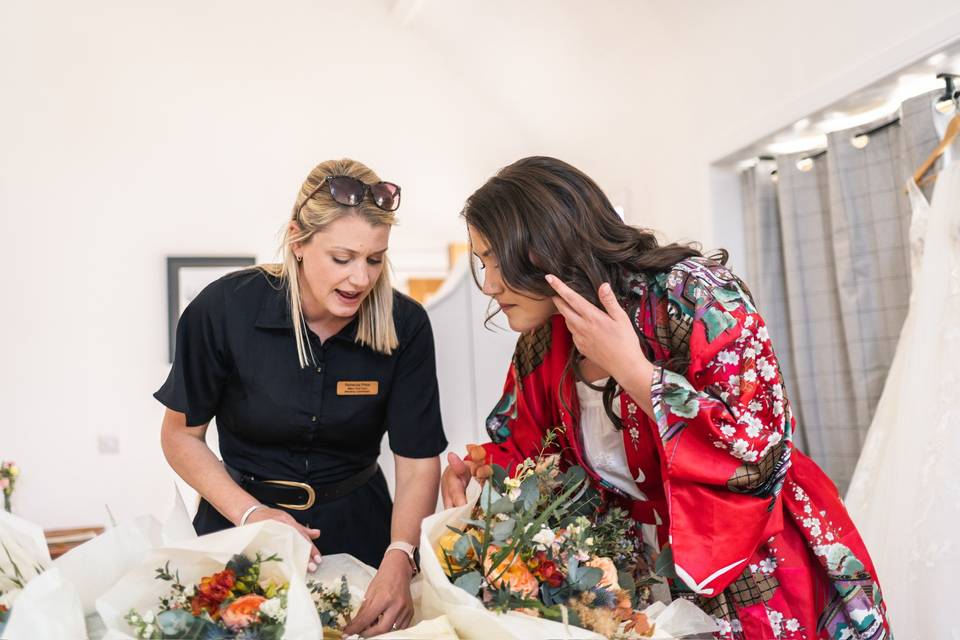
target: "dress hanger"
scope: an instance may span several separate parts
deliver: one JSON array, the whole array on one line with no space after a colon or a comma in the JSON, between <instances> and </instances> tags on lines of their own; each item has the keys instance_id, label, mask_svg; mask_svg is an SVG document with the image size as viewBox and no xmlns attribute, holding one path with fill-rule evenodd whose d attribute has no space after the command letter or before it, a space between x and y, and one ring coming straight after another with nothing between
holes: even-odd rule
<instances>
[{"instance_id":1,"label":"dress hanger","mask_svg":"<svg viewBox=\"0 0 960 640\"><path fill-rule=\"evenodd\" d=\"M936 179L936 175L924 177L949 147L960 135L960 91L956 91L954 87L954 81L958 76L951 74L939 74L938 78L944 79L946 83L946 91L943 98L952 100L955 106L956 114L947 126L943 139L919 168L914 172L913 178L918 187Z\"/></svg>"}]
</instances>

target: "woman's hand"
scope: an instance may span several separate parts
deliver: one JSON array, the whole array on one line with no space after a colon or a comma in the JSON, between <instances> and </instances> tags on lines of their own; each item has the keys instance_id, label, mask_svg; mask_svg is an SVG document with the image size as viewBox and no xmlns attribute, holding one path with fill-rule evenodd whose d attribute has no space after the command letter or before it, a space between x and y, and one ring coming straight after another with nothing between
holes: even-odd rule
<instances>
[{"instance_id":1,"label":"woman's hand","mask_svg":"<svg viewBox=\"0 0 960 640\"><path fill-rule=\"evenodd\" d=\"M558 295L553 299L559 312L563 315L576 347L583 356L609 373L637 402L650 404L649 390L653 367L644 354L631 319L620 305L608 283L602 284L597 293L604 309L600 309L574 291L553 275L547 275L546 279Z\"/></svg>"},{"instance_id":2,"label":"woman's hand","mask_svg":"<svg viewBox=\"0 0 960 640\"><path fill-rule=\"evenodd\" d=\"M410 623L414 613L413 601L410 590L410 583L413 573L408 557L401 550L391 550L384 557L377 573L367 589L363 602L355 617L344 629L344 636L359 634L366 637L406 628Z\"/></svg>"},{"instance_id":3,"label":"woman's hand","mask_svg":"<svg viewBox=\"0 0 960 640\"><path fill-rule=\"evenodd\" d=\"M314 540L318 538L321 534L320 530L305 527L298 522L287 512L277 509L267 507L254 510L247 519L247 524L267 520L273 520L284 523L293 528L302 536L310 542L311 550L310 563L308 567L309 571L313 573L319 565L321 560L321 555L314 545Z\"/></svg>"},{"instance_id":4,"label":"woman's hand","mask_svg":"<svg viewBox=\"0 0 960 640\"><path fill-rule=\"evenodd\" d=\"M481 483L492 474L492 467L485 463L486 452L483 447L476 445L467 445L469 459L462 459L453 452L448 454L448 465L443 473L441 481L441 491L444 508L463 506L466 502L466 488L471 478L475 477Z\"/></svg>"}]
</instances>

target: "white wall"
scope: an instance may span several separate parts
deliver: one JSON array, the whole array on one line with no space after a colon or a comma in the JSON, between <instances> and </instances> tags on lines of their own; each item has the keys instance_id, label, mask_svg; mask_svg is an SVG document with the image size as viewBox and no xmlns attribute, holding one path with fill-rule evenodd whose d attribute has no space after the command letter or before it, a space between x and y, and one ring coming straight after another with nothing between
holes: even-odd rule
<instances>
[{"instance_id":1,"label":"white wall","mask_svg":"<svg viewBox=\"0 0 960 640\"><path fill-rule=\"evenodd\" d=\"M467 0L399 3L416 11L408 24L389 1L185 2L8 0L0 6L0 242L9 267L0 322L0 457L17 459L24 471L14 502L19 513L48 527L102 522L105 501L118 516L164 511L171 495L168 470L157 443L162 408L150 396L167 374L164 256L250 254L267 261L300 182L315 161L351 154L404 187L403 221L391 240L398 257L410 261L464 235L457 214L466 196L497 168L525 154L551 154L567 159L597 178L633 222L661 230L668 239L724 240L712 221L710 162L854 89L856 70L872 73L941 43L958 23L955 0L924 0L906 9L858 0L842 3L813 0L802 5L751 0L673 3ZM99 455L98 433L117 437L120 455ZM713 177L727 194L735 191L727 180Z\"/></svg>"}]
</instances>

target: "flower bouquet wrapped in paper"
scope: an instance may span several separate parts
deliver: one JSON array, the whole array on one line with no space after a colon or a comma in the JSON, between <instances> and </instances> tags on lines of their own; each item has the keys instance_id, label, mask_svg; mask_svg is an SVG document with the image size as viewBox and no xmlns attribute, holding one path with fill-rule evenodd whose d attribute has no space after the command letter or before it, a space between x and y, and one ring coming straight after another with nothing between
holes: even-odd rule
<instances>
[{"instance_id":1,"label":"flower bouquet wrapped in paper","mask_svg":"<svg viewBox=\"0 0 960 640\"><path fill-rule=\"evenodd\" d=\"M42 528L5 511L0 511L0 634L2 634L12 615L13 603L19 598L29 582L43 572L50 563L50 558Z\"/></svg>"},{"instance_id":2,"label":"flower bouquet wrapped in paper","mask_svg":"<svg viewBox=\"0 0 960 640\"><path fill-rule=\"evenodd\" d=\"M97 601L97 608L108 631L106 638L143 638L158 639L175 637L220 638L316 638L322 635L321 615L326 614L331 624L337 624L350 616L350 597L343 585L316 587L313 593L305 578L310 544L288 526L272 521L265 521L200 537L173 547L150 550L142 563L124 576Z\"/></svg>"},{"instance_id":3,"label":"flower bouquet wrapped in paper","mask_svg":"<svg viewBox=\"0 0 960 640\"><path fill-rule=\"evenodd\" d=\"M689 602L673 603L668 611L661 605L643 612L645 591L655 579L647 570L631 517L620 508L601 505L597 492L590 487L583 469L574 465L562 472L556 454L523 461L510 475L496 465L480 493L475 490L467 505L437 514L424 520L422 548L434 551L423 555L424 589L424 616L446 614L461 637L548 638L672 638L670 629L656 629L655 616L688 633L710 632L716 628L712 620Z\"/></svg>"}]
</instances>

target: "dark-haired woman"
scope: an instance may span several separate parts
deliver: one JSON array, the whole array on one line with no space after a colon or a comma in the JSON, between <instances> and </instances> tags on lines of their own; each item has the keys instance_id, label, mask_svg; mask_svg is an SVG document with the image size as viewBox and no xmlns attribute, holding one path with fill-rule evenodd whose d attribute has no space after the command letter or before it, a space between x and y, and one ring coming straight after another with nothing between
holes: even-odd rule
<instances>
[{"instance_id":1,"label":"dark-haired woman","mask_svg":"<svg viewBox=\"0 0 960 640\"><path fill-rule=\"evenodd\" d=\"M546 431L562 424L562 433L555 447L567 463L582 465L606 498L626 505L640 529L645 524L656 548L672 554L674 574L668 581L673 597L688 597L717 619L723 639L810 638L877 639L891 637L879 586L871 560L833 485L815 463L793 447L794 420L771 339L746 286L720 262L705 258L693 245L659 246L653 234L624 224L600 189L587 175L556 159L533 156L506 167L473 194L463 209L473 249L483 266L482 290L496 300L512 328L521 332L501 400L486 422L491 441L463 460L452 454L441 484L446 505L462 504L470 475L485 476L489 462L509 467L539 451Z\"/></svg>"}]
</instances>

